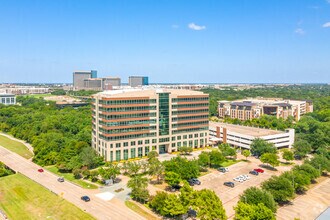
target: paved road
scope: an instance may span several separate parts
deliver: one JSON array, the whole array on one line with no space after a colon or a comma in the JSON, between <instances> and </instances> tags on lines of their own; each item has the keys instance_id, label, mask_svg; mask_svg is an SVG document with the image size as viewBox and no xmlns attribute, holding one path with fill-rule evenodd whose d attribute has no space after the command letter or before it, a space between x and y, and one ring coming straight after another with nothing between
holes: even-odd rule
<instances>
[{"instance_id":1,"label":"paved road","mask_svg":"<svg viewBox=\"0 0 330 220\"><path fill-rule=\"evenodd\" d=\"M87 190L73 184L69 182L65 182L61 183L57 181L58 176L46 170L42 173L40 173L36 170L40 167L32 162L12 152L1 146L0 147L0 160L12 169L21 173L40 184L47 188L51 191L61 196L65 199L89 213L98 219L103 220L115 220L119 219L130 220L135 219L133 220L145 219L126 207L122 202L116 199L112 199L111 201L106 201L102 200L95 196L95 194L99 193L99 190ZM91 198L91 202L84 202L79 198L83 195L87 195Z\"/></svg>"},{"instance_id":2,"label":"paved road","mask_svg":"<svg viewBox=\"0 0 330 220\"><path fill-rule=\"evenodd\" d=\"M298 197L292 201L293 204L282 207L278 209L276 217L278 220L282 220L298 218L302 220L308 220L317 218L322 212L330 206L330 179L328 176L325 180L306 192L306 194Z\"/></svg>"}]
</instances>

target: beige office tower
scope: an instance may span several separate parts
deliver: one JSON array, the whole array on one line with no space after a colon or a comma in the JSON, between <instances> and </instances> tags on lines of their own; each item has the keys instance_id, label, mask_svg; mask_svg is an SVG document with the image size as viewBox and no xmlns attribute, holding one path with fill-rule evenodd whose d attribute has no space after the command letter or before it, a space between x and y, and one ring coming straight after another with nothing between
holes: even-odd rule
<instances>
[{"instance_id":1,"label":"beige office tower","mask_svg":"<svg viewBox=\"0 0 330 220\"><path fill-rule=\"evenodd\" d=\"M177 151L182 146L189 146L195 148L206 146L208 141L209 125L208 126L209 100L208 94L202 92L186 90L158 89L132 89L130 90L115 90L102 92L93 96L93 120L92 145L100 156L104 156L106 161L117 161L126 160L132 158L147 156L150 151L154 150L161 154Z\"/></svg>"}]
</instances>

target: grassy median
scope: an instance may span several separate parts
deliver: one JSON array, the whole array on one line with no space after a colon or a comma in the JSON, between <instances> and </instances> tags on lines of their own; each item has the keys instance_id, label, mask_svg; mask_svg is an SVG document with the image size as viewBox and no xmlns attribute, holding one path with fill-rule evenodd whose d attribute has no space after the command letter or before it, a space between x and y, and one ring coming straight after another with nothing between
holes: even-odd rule
<instances>
[{"instance_id":1,"label":"grassy median","mask_svg":"<svg viewBox=\"0 0 330 220\"><path fill-rule=\"evenodd\" d=\"M80 209L62 198L51 192L47 189L24 176L19 174L12 175L0 178L0 209L4 211L9 219L13 220L30 219L73 219L84 219L85 220L94 219L92 216L84 212Z\"/></svg>"},{"instance_id":2,"label":"grassy median","mask_svg":"<svg viewBox=\"0 0 330 220\"><path fill-rule=\"evenodd\" d=\"M30 152L26 146L20 142L13 140L10 139L4 136L0 135L0 145L9 150L16 153L25 158L28 159L32 158L33 156L32 152Z\"/></svg>"},{"instance_id":3,"label":"grassy median","mask_svg":"<svg viewBox=\"0 0 330 220\"><path fill-rule=\"evenodd\" d=\"M161 218L158 218L152 215L143 209L133 202L131 201L125 201L125 205L132 210L142 216L148 220L156 220Z\"/></svg>"},{"instance_id":4,"label":"grassy median","mask_svg":"<svg viewBox=\"0 0 330 220\"><path fill-rule=\"evenodd\" d=\"M97 185L93 184L92 184L81 179L76 179L72 173L63 173L59 172L57 167L53 166L47 166L46 169L55 174L61 176L65 177L63 178L74 183L81 186L82 188L89 189L97 189L98 187Z\"/></svg>"}]
</instances>

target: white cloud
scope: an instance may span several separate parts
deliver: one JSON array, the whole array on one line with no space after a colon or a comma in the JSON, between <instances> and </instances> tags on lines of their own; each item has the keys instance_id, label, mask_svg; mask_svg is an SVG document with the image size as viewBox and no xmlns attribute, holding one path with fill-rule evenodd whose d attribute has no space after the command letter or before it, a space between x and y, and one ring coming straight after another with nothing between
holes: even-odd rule
<instances>
[{"instance_id":1,"label":"white cloud","mask_svg":"<svg viewBox=\"0 0 330 220\"><path fill-rule=\"evenodd\" d=\"M303 35L305 34L305 32L302 28L298 28L294 31L296 34Z\"/></svg>"},{"instance_id":2,"label":"white cloud","mask_svg":"<svg viewBox=\"0 0 330 220\"><path fill-rule=\"evenodd\" d=\"M188 29L189 27L190 29L198 31L206 29L206 26L201 26L194 23L189 23L188 25Z\"/></svg>"},{"instance_id":3,"label":"white cloud","mask_svg":"<svg viewBox=\"0 0 330 220\"><path fill-rule=\"evenodd\" d=\"M324 24L323 23L322 27L327 28L329 28L330 26L330 22L328 22ZM330 0L329 0L329 1L330 1Z\"/></svg>"},{"instance_id":4,"label":"white cloud","mask_svg":"<svg viewBox=\"0 0 330 220\"><path fill-rule=\"evenodd\" d=\"M179 25L174 24L171 26L174 30L175 29L179 28Z\"/></svg>"}]
</instances>

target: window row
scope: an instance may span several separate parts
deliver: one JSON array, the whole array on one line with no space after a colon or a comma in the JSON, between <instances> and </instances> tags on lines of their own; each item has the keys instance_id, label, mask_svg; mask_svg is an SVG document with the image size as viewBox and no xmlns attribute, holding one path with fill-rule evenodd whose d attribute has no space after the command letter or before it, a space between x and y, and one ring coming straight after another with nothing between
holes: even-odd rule
<instances>
[{"instance_id":1,"label":"window row","mask_svg":"<svg viewBox=\"0 0 330 220\"><path fill-rule=\"evenodd\" d=\"M110 105L114 105L131 104L149 104L156 103L156 99L144 99L140 100L136 99L138 100L99 100L99 104Z\"/></svg>"}]
</instances>

